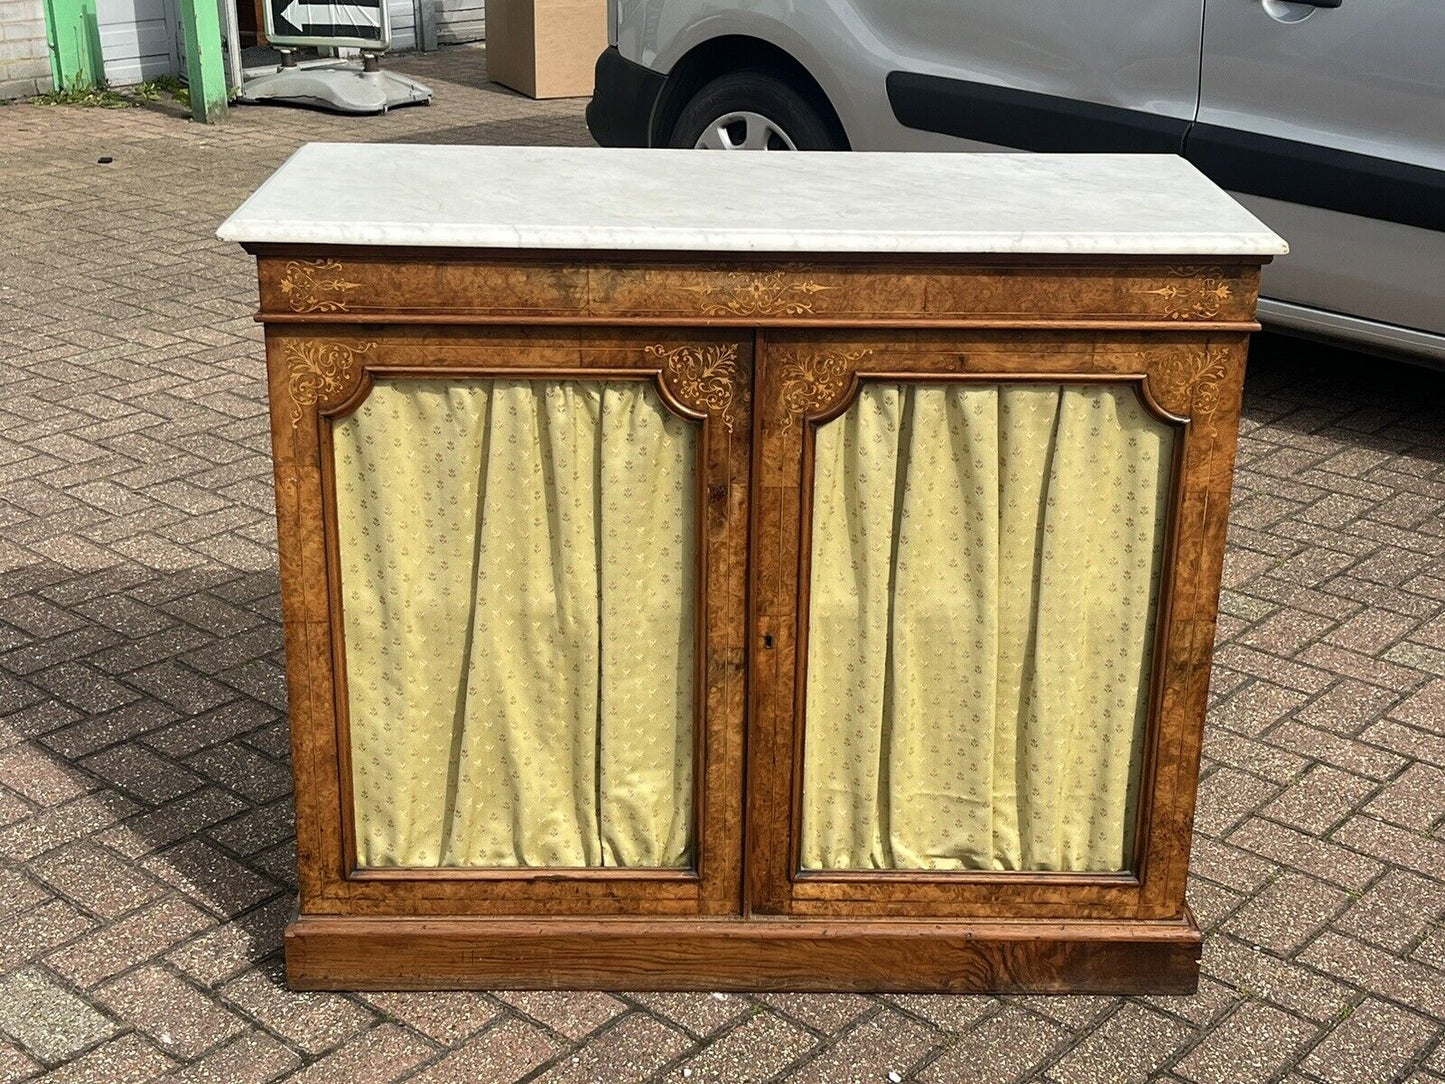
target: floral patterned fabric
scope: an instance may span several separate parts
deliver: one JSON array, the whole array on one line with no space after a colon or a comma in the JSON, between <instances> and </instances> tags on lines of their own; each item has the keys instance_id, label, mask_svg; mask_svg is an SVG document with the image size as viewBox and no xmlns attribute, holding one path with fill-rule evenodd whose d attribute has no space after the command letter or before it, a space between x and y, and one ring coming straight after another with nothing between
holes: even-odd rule
<instances>
[{"instance_id":1,"label":"floral patterned fabric","mask_svg":"<svg viewBox=\"0 0 1445 1084\"><path fill-rule=\"evenodd\" d=\"M381 380L358 410L335 424L333 433L357 850L361 866L592 866L683 867L691 862L696 577L695 494L697 426L666 411L649 382L497 380Z\"/></svg>"},{"instance_id":2,"label":"floral patterned fabric","mask_svg":"<svg viewBox=\"0 0 1445 1084\"><path fill-rule=\"evenodd\" d=\"M1116 385L879 383L867 383L848 412L817 430L808 625L801 865L814 869L957 869L1120 870L1130 866L1160 564L1171 472L1173 429L1148 414L1131 387Z\"/></svg>"}]
</instances>

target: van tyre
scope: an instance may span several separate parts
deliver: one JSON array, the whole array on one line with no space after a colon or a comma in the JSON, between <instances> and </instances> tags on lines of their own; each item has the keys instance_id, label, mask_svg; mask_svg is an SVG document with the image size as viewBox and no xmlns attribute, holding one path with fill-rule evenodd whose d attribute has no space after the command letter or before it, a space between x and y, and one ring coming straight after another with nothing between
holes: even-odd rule
<instances>
[{"instance_id":1,"label":"van tyre","mask_svg":"<svg viewBox=\"0 0 1445 1084\"><path fill-rule=\"evenodd\" d=\"M725 74L704 85L682 109L668 142L669 147L733 150L842 150L847 148L836 128L809 99L780 78L763 71L750 70Z\"/></svg>"}]
</instances>

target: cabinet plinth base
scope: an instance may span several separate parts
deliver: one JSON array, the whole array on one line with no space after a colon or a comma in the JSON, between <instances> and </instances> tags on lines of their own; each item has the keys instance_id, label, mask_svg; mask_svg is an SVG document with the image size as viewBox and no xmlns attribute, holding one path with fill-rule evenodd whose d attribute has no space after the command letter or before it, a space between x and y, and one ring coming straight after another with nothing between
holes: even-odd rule
<instances>
[{"instance_id":1,"label":"cabinet plinth base","mask_svg":"<svg viewBox=\"0 0 1445 1084\"><path fill-rule=\"evenodd\" d=\"M294 990L507 989L713 990L1186 994L1196 991L1202 938L1191 914L1181 920L1136 922L1035 920L948 922L769 919L660 920L640 919L512 919L301 916L288 926L285 941L287 980Z\"/></svg>"}]
</instances>

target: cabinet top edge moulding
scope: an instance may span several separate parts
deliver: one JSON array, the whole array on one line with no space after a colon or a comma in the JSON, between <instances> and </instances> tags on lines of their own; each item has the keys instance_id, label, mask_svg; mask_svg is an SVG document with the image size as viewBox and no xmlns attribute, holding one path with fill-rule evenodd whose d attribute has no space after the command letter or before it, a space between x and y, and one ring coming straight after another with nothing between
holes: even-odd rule
<instances>
[{"instance_id":1,"label":"cabinet top edge moulding","mask_svg":"<svg viewBox=\"0 0 1445 1084\"><path fill-rule=\"evenodd\" d=\"M675 150L310 143L301 148L219 228L218 238L248 246L290 245L757 254L899 254L1236 257L1240 262L1264 262L1289 250L1283 241L1185 160L1171 155L1078 154L818 153L711 155Z\"/></svg>"}]
</instances>

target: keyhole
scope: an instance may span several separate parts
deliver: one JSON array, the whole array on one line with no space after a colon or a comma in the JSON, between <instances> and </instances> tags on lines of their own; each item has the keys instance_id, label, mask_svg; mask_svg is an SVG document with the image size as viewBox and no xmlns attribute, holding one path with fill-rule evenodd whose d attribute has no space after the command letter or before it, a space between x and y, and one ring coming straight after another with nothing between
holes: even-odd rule
<instances>
[{"instance_id":1,"label":"keyhole","mask_svg":"<svg viewBox=\"0 0 1445 1084\"><path fill-rule=\"evenodd\" d=\"M765 634L763 640L764 647L767 649L772 649L774 645L772 634Z\"/></svg>"}]
</instances>

